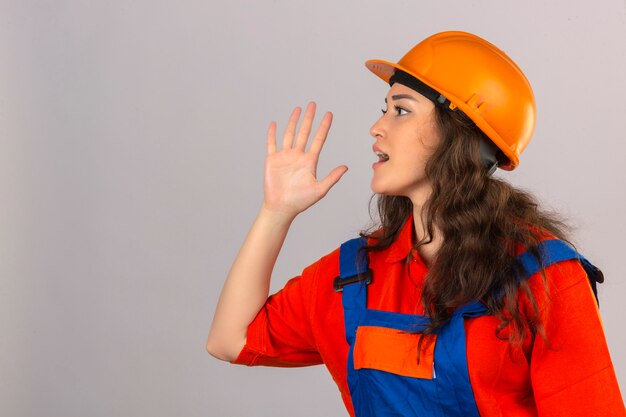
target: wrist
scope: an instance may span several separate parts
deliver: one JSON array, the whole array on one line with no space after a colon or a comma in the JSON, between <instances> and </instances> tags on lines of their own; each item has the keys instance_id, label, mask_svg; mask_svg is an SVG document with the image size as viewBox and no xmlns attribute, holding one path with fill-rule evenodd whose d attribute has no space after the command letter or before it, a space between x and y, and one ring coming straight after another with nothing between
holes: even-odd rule
<instances>
[{"instance_id":1,"label":"wrist","mask_svg":"<svg viewBox=\"0 0 626 417\"><path fill-rule=\"evenodd\" d=\"M259 217L262 217L268 220L272 223L278 225L290 225L296 217L298 213L295 213L275 208L269 207L264 203L261 207L259 214Z\"/></svg>"}]
</instances>

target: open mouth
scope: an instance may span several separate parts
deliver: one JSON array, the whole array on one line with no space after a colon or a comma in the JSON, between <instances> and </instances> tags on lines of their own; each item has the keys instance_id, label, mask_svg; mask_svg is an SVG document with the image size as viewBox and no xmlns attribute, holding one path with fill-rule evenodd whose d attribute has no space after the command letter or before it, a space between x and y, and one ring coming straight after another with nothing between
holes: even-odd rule
<instances>
[{"instance_id":1,"label":"open mouth","mask_svg":"<svg viewBox=\"0 0 626 417\"><path fill-rule=\"evenodd\" d=\"M378 162L384 162L389 160L389 156L383 152L377 151L375 152L379 159Z\"/></svg>"}]
</instances>

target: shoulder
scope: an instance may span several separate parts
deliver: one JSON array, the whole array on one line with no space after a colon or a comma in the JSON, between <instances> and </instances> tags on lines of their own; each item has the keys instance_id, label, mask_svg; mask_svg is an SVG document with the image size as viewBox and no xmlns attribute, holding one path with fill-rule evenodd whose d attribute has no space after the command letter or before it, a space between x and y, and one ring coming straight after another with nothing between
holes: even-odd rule
<instances>
[{"instance_id":1,"label":"shoulder","mask_svg":"<svg viewBox=\"0 0 626 417\"><path fill-rule=\"evenodd\" d=\"M564 288L576 282L587 278L587 274L585 269L582 264L584 257L568 242L560 240L549 234L544 234L538 243L524 250L518 251L517 261L521 264L527 277L529 278L539 274L548 276L552 278L558 278L558 284L557 288ZM593 266L587 262L590 267Z\"/></svg>"},{"instance_id":2,"label":"shoulder","mask_svg":"<svg viewBox=\"0 0 626 417\"><path fill-rule=\"evenodd\" d=\"M538 309L546 314L552 314L556 310L570 311L569 310L586 306L587 310L592 311L597 307L595 298L590 282L590 278L578 259L565 259L551 264L530 276L528 280L528 287L533 295ZM521 298L527 302L526 296Z\"/></svg>"},{"instance_id":3,"label":"shoulder","mask_svg":"<svg viewBox=\"0 0 626 417\"><path fill-rule=\"evenodd\" d=\"M323 256L313 263L305 268L302 275L316 275L330 273L334 273L339 271L339 267L340 247L335 248L335 249Z\"/></svg>"},{"instance_id":4,"label":"shoulder","mask_svg":"<svg viewBox=\"0 0 626 417\"><path fill-rule=\"evenodd\" d=\"M539 304L551 304L565 291L578 293L580 297L588 297L590 293L594 299L591 289L595 287L596 282L602 282L601 272L585 259L572 244L558 239L546 231L535 230L538 242L526 248L517 247L517 260L523 280L527 280L530 288L537 301L542 300Z\"/></svg>"},{"instance_id":5,"label":"shoulder","mask_svg":"<svg viewBox=\"0 0 626 417\"><path fill-rule=\"evenodd\" d=\"M342 262L349 262L362 261L364 255L367 265L371 268L372 261L376 262L377 259L382 258L387 255L388 250L375 251L363 250L366 246L372 245L373 239L356 236L345 241L331 252L323 256L303 270L301 278L303 285L309 286L308 290L317 294L330 292L337 293L334 289L334 279L340 275ZM331 294L324 294L325 298Z\"/></svg>"},{"instance_id":6,"label":"shoulder","mask_svg":"<svg viewBox=\"0 0 626 417\"><path fill-rule=\"evenodd\" d=\"M585 270L581 264L577 259L569 259L557 262L556 262L546 267L544 271L547 286L550 292L556 294L564 291L574 286L585 284L585 290L589 283L589 278Z\"/></svg>"}]
</instances>

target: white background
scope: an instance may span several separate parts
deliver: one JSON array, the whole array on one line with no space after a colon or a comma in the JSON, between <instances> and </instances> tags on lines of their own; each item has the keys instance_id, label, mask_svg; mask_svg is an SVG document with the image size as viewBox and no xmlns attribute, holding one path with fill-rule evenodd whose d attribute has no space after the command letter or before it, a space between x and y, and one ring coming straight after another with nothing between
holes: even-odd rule
<instances>
[{"instance_id":1,"label":"white background","mask_svg":"<svg viewBox=\"0 0 626 417\"><path fill-rule=\"evenodd\" d=\"M221 284L262 200L262 176L266 125L274 119L283 127L292 108L314 98L321 111L332 110L336 119L320 164L321 175L340 163L351 169L328 197L296 220L276 268L273 290L368 225L369 178L373 157L368 129L380 113L387 87L362 66L366 58L397 60L420 39L443 30L469 30L495 43L517 61L535 88L538 110L537 131L516 172L503 175L516 185L534 191L544 204L570 218L578 248L605 272L607 282L600 287L601 310L618 378L626 384L626 337L623 331L626 279L623 263L626 203L626 149L624 131L626 112L626 1L394 1L281 0L243 1L0 0L0 416L300 416L345 415L336 387L323 367L291 370L235 367L210 358L203 347Z\"/></svg>"}]
</instances>

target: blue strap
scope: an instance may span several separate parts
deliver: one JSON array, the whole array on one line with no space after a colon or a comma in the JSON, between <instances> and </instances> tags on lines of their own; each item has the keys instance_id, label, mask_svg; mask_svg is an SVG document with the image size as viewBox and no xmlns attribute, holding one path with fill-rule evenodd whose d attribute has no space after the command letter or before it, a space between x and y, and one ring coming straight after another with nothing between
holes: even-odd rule
<instances>
[{"instance_id":1,"label":"blue strap","mask_svg":"<svg viewBox=\"0 0 626 417\"><path fill-rule=\"evenodd\" d=\"M525 270L524 278L528 278L541 270L555 263L567 260L578 259L586 268L593 265L563 240L543 240L536 246L541 258L541 264L534 254L529 251L525 252L518 257ZM359 253L360 248L364 247L367 243L366 238L354 238L342 244L340 250L340 278L346 278L366 272L367 268L367 257Z\"/></svg>"},{"instance_id":2,"label":"blue strap","mask_svg":"<svg viewBox=\"0 0 626 417\"><path fill-rule=\"evenodd\" d=\"M367 285L364 281L359 281L342 287L342 305L344 309L344 323L346 331L346 336L348 343L352 344L356 335L356 330L363 313L366 309L367 289ZM359 249L367 244L367 240L363 238L356 238L343 243L340 248L340 273L339 277L335 279L335 288L337 288L337 279L341 280L350 278L367 271L367 255Z\"/></svg>"},{"instance_id":3,"label":"blue strap","mask_svg":"<svg viewBox=\"0 0 626 417\"><path fill-rule=\"evenodd\" d=\"M521 279L527 279L542 269L559 262L575 259L579 261L587 274L591 286L597 303L599 304L597 293L597 289L596 282L603 282L603 273L563 240L546 240L539 243L536 247L538 251L541 262L529 249L518 257L524 268L524 273Z\"/></svg>"},{"instance_id":4,"label":"blue strap","mask_svg":"<svg viewBox=\"0 0 626 417\"><path fill-rule=\"evenodd\" d=\"M567 243L561 240L554 239L540 242L536 247L540 258L539 260L529 249L517 257L523 265L524 272L520 280L526 279L538 272L542 269L559 262L576 259L580 262L587 274L595 297L598 304L597 287L596 282L603 282L603 276L601 271L592 264ZM364 273L368 270L367 257L360 249L368 244L366 238L354 238L342 244L340 250L340 278L347 278Z\"/></svg>"},{"instance_id":5,"label":"blue strap","mask_svg":"<svg viewBox=\"0 0 626 417\"><path fill-rule=\"evenodd\" d=\"M363 252L359 253L360 248L367 245L367 240L364 238L355 238L343 243L340 248L340 278L346 278L363 273L367 270L367 257Z\"/></svg>"},{"instance_id":6,"label":"blue strap","mask_svg":"<svg viewBox=\"0 0 626 417\"><path fill-rule=\"evenodd\" d=\"M576 259L582 259L582 256L566 243L561 240L546 240L539 243L536 247L542 262L529 250L518 256L518 257L524 268L524 274L523 278L528 278L543 269L555 263L567 260Z\"/></svg>"},{"instance_id":7,"label":"blue strap","mask_svg":"<svg viewBox=\"0 0 626 417\"><path fill-rule=\"evenodd\" d=\"M576 259L590 264L586 259L565 242L560 240L547 240L539 243L536 247L540 256L542 262L529 250L525 252L518 257L524 268L524 274L522 278L528 278L541 270L555 263L567 260ZM356 238L343 243L340 248L340 278L347 278L367 272L367 256L358 251L367 244L366 238Z\"/></svg>"}]
</instances>

